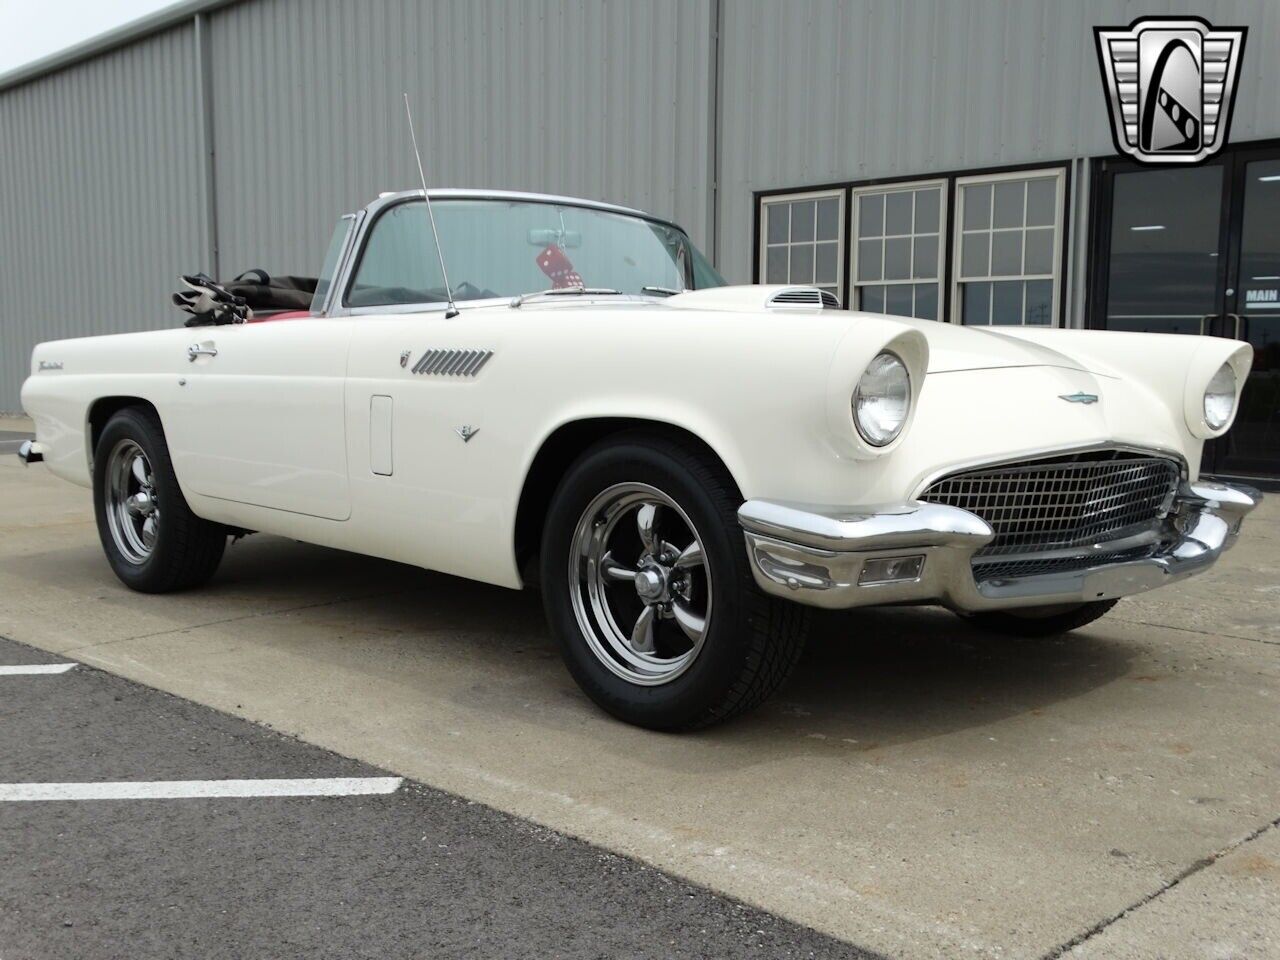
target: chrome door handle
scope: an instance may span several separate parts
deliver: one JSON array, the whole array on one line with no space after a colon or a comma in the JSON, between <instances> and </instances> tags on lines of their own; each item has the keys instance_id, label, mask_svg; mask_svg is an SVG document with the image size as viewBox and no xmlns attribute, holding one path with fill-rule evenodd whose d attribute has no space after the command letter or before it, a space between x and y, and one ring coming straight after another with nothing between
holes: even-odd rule
<instances>
[{"instance_id":1,"label":"chrome door handle","mask_svg":"<svg viewBox=\"0 0 1280 960\"><path fill-rule=\"evenodd\" d=\"M1240 340L1243 324L1243 318L1238 313L1227 313L1226 316L1232 320L1233 324L1233 330L1231 339Z\"/></svg>"},{"instance_id":2,"label":"chrome door handle","mask_svg":"<svg viewBox=\"0 0 1280 960\"><path fill-rule=\"evenodd\" d=\"M1200 317L1199 334L1202 336L1206 335L1208 323L1216 318L1217 314L1207 314Z\"/></svg>"},{"instance_id":3,"label":"chrome door handle","mask_svg":"<svg viewBox=\"0 0 1280 960\"><path fill-rule=\"evenodd\" d=\"M187 350L188 361L194 362L200 356L216 357L218 354L216 347L211 346L205 347L198 343L189 346Z\"/></svg>"}]
</instances>

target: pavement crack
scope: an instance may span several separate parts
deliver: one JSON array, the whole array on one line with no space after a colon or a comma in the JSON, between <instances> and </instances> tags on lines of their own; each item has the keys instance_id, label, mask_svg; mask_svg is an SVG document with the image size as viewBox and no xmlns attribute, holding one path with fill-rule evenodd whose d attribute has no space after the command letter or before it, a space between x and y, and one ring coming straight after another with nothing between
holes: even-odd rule
<instances>
[{"instance_id":1,"label":"pavement crack","mask_svg":"<svg viewBox=\"0 0 1280 960\"><path fill-rule=\"evenodd\" d=\"M1243 837L1214 852L1208 856L1195 861L1156 889L1117 913L1101 921L1043 956L1040 960L1057 960L1121 920L1177 887L1185 880L1211 866L1227 855L1262 836L1269 831L1280 826L1279 816Z\"/></svg>"},{"instance_id":2,"label":"pavement crack","mask_svg":"<svg viewBox=\"0 0 1280 960\"><path fill-rule=\"evenodd\" d=\"M343 596L291 607L259 611L147 633L122 637L81 646L64 651L61 655L73 658L77 653L95 650L120 643L186 632L212 626L286 614L306 610L331 606L351 601L379 599L408 592L402 589L368 594Z\"/></svg>"},{"instance_id":3,"label":"pavement crack","mask_svg":"<svg viewBox=\"0 0 1280 960\"><path fill-rule=\"evenodd\" d=\"M1143 620L1133 620L1120 616L1112 615L1108 619L1136 626L1155 627L1181 632L1186 632L1219 639L1233 639L1275 646L1280 646L1280 640L1275 640L1209 631Z\"/></svg>"}]
</instances>

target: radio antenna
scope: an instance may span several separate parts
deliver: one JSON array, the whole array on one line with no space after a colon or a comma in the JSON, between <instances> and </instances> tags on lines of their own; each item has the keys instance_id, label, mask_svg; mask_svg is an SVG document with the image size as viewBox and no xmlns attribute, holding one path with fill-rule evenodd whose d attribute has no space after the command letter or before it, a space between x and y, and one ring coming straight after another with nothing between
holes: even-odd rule
<instances>
[{"instance_id":1,"label":"radio antenna","mask_svg":"<svg viewBox=\"0 0 1280 960\"><path fill-rule=\"evenodd\" d=\"M445 313L445 319L450 319L459 315L459 311L454 301L452 289L449 282L427 185L422 160L416 138L408 94L406 91L403 95L412 144L432 233L448 300L448 307Z\"/></svg>"}]
</instances>

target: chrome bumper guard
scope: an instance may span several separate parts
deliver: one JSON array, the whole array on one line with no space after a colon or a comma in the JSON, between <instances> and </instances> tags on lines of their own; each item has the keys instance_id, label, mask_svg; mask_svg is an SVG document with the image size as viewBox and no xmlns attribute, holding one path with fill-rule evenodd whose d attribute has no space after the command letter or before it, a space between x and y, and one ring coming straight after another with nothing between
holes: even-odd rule
<instances>
[{"instance_id":1,"label":"chrome bumper guard","mask_svg":"<svg viewBox=\"0 0 1280 960\"><path fill-rule=\"evenodd\" d=\"M1249 486L1199 481L1181 485L1167 517L1147 532L1145 540L1161 544L1148 556L1026 576L975 580L972 556L995 537L991 527L977 515L954 507L918 501L862 508L821 507L762 500L747 501L738 511L756 584L768 593L813 606L836 609L885 604L938 603L960 612L1087 602L1137 594L1207 570L1236 539L1244 516L1260 502L1262 494ZM1090 545L1074 552L1080 558L1117 552L1135 541L1133 535L1122 540ZM1013 558L1035 560L1035 553ZM1055 550L1051 555L1060 559L1065 551Z\"/></svg>"}]
</instances>

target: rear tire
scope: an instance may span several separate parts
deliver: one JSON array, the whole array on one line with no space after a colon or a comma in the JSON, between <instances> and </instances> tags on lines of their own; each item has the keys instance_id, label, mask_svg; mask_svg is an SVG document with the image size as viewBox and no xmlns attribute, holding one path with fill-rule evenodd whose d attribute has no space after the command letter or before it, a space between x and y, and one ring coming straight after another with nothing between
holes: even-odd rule
<instances>
[{"instance_id":1,"label":"rear tire","mask_svg":"<svg viewBox=\"0 0 1280 960\"><path fill-rule=\"evenodd\" d=\"M228 534L226 527L195 517L185 501L172 466L161 423L152 409L131 406L114 414L103 429L95 450L93 475L95 512L100 539L112 570L125 585L140 592L161 593L193 587L205 583L217 569L223 554Z\"/></svg>"},{"instance_id":2,"label":"rear tire","mask_svg":"<svg viewBox=\"0 0 1280 960\"><path fill-rule=\"evenodd\" d=\"M638 432L606 440L586 452L567 472L554 496L545 522L540 561L544 606L568 669L584 692L604 710L629 723L656 730L689 730L721 722L757 706L783 684L800 657L809 622L809 609L764 595L753 581L736 512L742 498L728 473L716 459L694 444Z\"/></svg>"},{"instance_id":3,"label":"rear tire","mask_svg":"<svg viewBox=\"0 0 1280 960\"><path fill-rule=\"evenodd\" d=\"M1063 634L1084 626L1102 617L1113 608L1118 601L1113 599L1086 603L1069 609L1053 608L1029 608L1024 611L993 611L973 614L966 617L975 627L1004 635L1025 638L1039 638Z\"/></svg>"}]
</instances>

